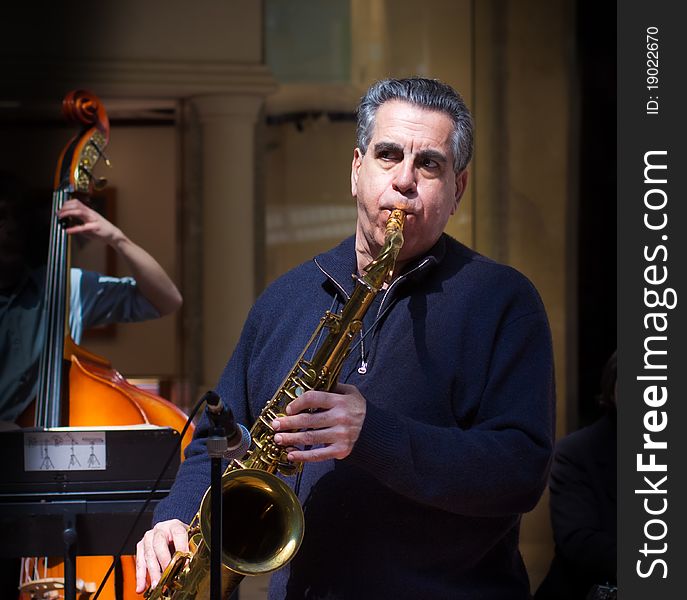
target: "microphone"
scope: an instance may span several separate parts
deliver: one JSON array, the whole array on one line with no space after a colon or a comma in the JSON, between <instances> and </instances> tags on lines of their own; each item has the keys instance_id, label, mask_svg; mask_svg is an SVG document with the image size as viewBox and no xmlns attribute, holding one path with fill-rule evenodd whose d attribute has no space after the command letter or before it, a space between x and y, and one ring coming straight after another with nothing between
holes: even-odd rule
<instances>
[{"instance_id":1,"label":"microphone","mask_svg":"<svg viewBox=\"0 0 687 600\"><path fill-rule=\"evenodd\" d=\"M206 413L215 430L214 435L217 436L217 430L223 430L223 438L221 446L224 458L229 460L242 457L249 448L251 443L251 437L249 431L242 425L236 422L232 410L224 404L218 394L213 391L207 391L203 397L206 403L207 408Z\"/></svg>"}]
</instances>

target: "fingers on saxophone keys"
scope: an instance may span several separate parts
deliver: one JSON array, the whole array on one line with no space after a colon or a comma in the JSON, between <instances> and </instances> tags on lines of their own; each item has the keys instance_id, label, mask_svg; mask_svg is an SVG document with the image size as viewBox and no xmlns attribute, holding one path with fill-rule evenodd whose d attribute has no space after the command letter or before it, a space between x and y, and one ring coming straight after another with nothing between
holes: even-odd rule
<instances>
[{"instance_id":1,"label":"fingers on saxophone keys","mask_svg":"<svg viewBox=\"0 0 687 600\"><path fill-rule=\"evenodd\" d=\"M145 590L146 584L146 575L147 571L146 566L146 560L144 554L144 541L140 540L136 547L136 593L141 593Z\"/></svg>"},{"instance_id":2,"label":"fingers on saxophone keys","mask_svg":"<svg viewBox=\"0 0 687 600\"><path fill-rule=\"evenodd\" d=\"M329 426L331 421L330 416L324 411L319 413L303 413L291 416L285 416L275 420L271 424L273 429L280 432L304 429L320 428Z\"/></svg>"},{"instance_id":3,"label":"fingers on saxophone keys","mask_svg":"<svg viewBox=\"0 0 687 600\"><path fill-rule=\"evenodd\" d=\"M346 454L338 449L335 445L330 445L328 446L315 448L308 450L296 450L288 453L288 457L291 462L315 462L337 458L343 458Z\"/></svg>"},{"instance_id":4,"label":"fingers on saxophone keys","mask_svg":"<svg viewBox=\"0 0 687 600\"><path fill-rule=\"evenodd\" d=\"M177 519L169 521L169 539L171 539L174 550L181 552L187 552L189 548L188 539L188 525Z\"/></svg>"},{"instance_id":5,"label":"fingers on saxophone keys","mask_svg":"<svg viewBox=\"0 0 687 600\"><path fill-rule=\"evenodd\" d=\"M163 569L169 564L171 557L169 546L170 539L166 533L157 526L146 533L137 547L137 591L140 587L145 588L145 570L147 570L151 588L154 588L159 582Z\"/></svg>"},{"instance_id":6,"label":"fingers on saxophone keys","mask_svg":"<svg viewBox=\"0 0 687 600\"><path fill-rule=\"evenodd\" d=\"M150 538L146 539L149 531L137 545L136 564L136 593L142 593L146 587L146 576L147 574L150 582L150 587L153 588L157 585L161 575L161 571L159 563L152 546Z\"/></svg>"},{"instance_id":7,"label":"fingers on saxophone keys","mask_svg":"<svg viewBox=\"0 0 687 600\"><path fill-rule=\"evenodd\" d=\"M332 428L308 430L276 434L274 440L278 445L289 448L294 447L299 447L314 446L320 444L330 444L335 442L338 438L337 431Z\"/></svg>"},{"instance_id":8,"label":"fingers on saxophone keys","mask_svg":"<svg viewBox=\"0 0 687 600\"><path fill-rule=\"evenodd\" d=\"M332 394L327 392L310 390L306 392L302 395L292 400L286 408L287 415L294 415L308 409L326 409L331 408L334 404Z\"/></svg>"},{"instance_id":9,"label":"fingers on saxophone keys","mask_svg":"<svg viewBox=\"0 0 687 600\"><path fill-rule=\"evenodd\" d=\"M153 530L154 534L152 542L153 557L157 559L162 570L165 569L171 560L171 554L169 545L171 541L167 532L157 530ZM145 558L149 558L147 554Z\"/></svg>"}]
</instances>

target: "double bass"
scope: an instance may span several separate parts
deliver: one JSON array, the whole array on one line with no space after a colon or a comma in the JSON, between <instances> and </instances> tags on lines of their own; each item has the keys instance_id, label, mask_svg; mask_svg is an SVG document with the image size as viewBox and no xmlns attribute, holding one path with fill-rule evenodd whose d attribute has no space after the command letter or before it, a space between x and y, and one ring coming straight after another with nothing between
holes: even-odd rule
<instances>
[{"instance_id":1,"label":"double bass","mask_svg":"<svg viewBox=\"0 0 687 600\"><path fill-rule=\"evenodd\" d=\"M84 201L103 183L94 176L94 166L104 156L110 133L109 120L102 102L92 92L75 90L68 93L61 104L66 119L79 125L81 129L68 143L60 154L55 173L44 303L45 319L45 340L39 365L38 393L35 401L19 420L20 425L44 428L151 424L183 430L187 417L175 404L130 384L107 360L76 344L69 333L69 239L56 213L68 199L74 197ZM64 586L64 566L61 558L22 558L22 571L20 580L21 600L51 598ZM80 599L87 600L101 581L112 561L112 557L77 557L76 572ZM135 594L135 567L133 557L123 557L121 565L123 578L122 589L116 589L112 577L99 597L105 600L135 600L140 597ZM182 448L190 442L194 430L190 426L182 440Z\"/></svg>"}]
</instances>

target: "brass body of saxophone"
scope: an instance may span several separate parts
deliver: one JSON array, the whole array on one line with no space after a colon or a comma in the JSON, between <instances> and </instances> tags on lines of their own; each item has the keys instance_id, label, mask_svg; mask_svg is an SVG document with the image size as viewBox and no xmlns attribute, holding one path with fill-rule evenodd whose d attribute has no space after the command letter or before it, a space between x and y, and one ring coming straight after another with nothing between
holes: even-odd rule
<instances>
[{"instance_id":1,"label":"brass body of saxophone","mask_svg":"<svg viewBox=\"0 0 687 600\"><path fill-rule=\"evenodd\" d=\"M223 511L226 516L222 538L222 597L227 600L245 575L256 575L272 572L288 563L300 547L304 529L304 519L301 506L293 491L275 474L295 475L303 467L288 461L286 448L275 444L271 421L285 414L287 404L308 390L332 390L353 342L362 327L362 320L377 293L391 280L397 256L403 244L404 211L393 210L386 223L385 242L379 254L366 268L363 276L352 275L357 281L353 292L339 313L326 312L294 366L278 390L263 409L251 430L251 446L243 457L232 461L222 477L222 497ZM145 592L146 600L202 600L209 598L210 580L210 492L208 488L189 529L189 553L176 552L156 587ZM324 327L328 333L310 361L304 358L309 348L315 343Z\"/></svg>"}]
</instances>

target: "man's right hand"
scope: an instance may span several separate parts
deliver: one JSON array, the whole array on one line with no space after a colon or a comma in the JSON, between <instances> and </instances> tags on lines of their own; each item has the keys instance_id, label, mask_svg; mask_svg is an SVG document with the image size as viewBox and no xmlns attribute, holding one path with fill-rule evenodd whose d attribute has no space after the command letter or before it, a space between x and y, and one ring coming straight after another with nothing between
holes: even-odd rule
<instances>
[{"instance_id":1,"label":"man's right hand","mask_svg":"<svg viewBox=\"0 0 687 600\"><path fill-rule=\"evenodd\" d=\"M171 561L172 555L175 551L188 552L188 526L176 519L157 523L151 530L147 531L137 545L136 550L136 592L141 593L145 591L148 579L151 589L157 585L164 570Z\"/></svg>"}]
</instances>

